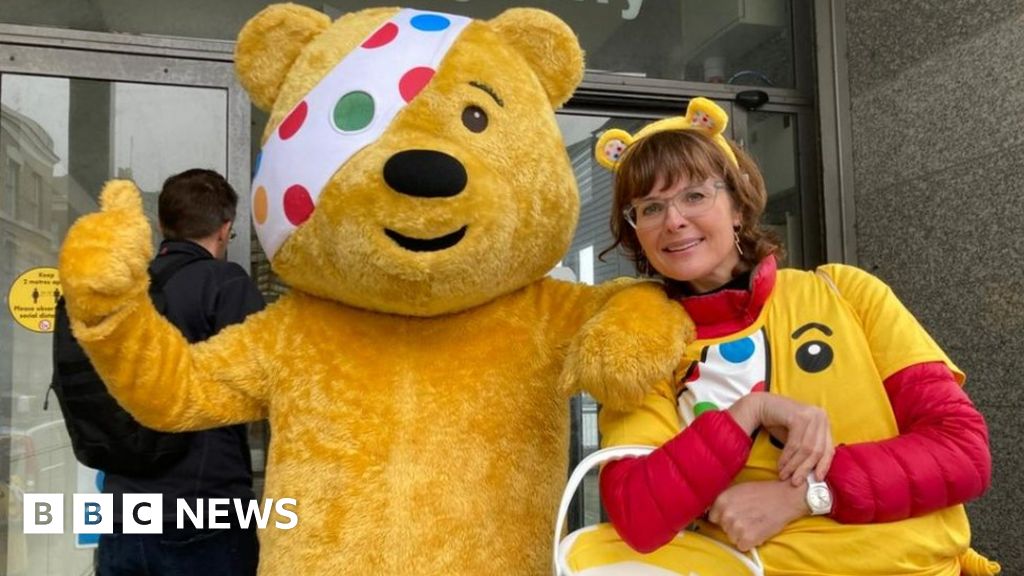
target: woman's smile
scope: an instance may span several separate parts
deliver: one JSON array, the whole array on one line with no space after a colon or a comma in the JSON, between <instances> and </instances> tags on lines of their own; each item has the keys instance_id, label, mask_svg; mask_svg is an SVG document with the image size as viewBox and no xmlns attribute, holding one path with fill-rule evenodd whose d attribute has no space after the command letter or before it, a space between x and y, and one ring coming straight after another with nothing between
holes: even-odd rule
<instances>
[{"instance_id":1,"label":"woman's smile","mask_svg":"<svg viewBox=\"0 0 1024 576\"><path fill-rule=\"evenodd\" d=\"M701 237L697 237L675 241L670 243L662 248L662 251L672 254L686 253L700 245L705 239Z\"/></svg>"}]
</instances>

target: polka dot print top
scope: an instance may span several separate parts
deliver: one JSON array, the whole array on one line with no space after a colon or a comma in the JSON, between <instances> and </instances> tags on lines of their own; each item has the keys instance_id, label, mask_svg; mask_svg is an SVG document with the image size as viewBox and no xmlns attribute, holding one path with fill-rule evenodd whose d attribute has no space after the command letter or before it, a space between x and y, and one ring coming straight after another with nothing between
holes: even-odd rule
<instances>
[{"instance_id":1,"label":"polka dot print top","mask_svg":"<svg viewBox=\"0 0 1024 576\"><path fill-rule=\"evenodd\" d=\"M464 17L406 9L401 11L375 31L330 71L286 116L265 144L255 163L251 199L254 224L262 245L270 260L292 232L313 214L322 189L351 156L380 137L394 118L429 82L446 54L470 20Z\"/></svg>"},{"instance_id":2,"label":"polka dot print top","mask_svg":"<svg viewBox=\"0 0 1024 576\"><path fill-rule=\"evenodd\" d=\"M709 346L703 352L701 361L693 365L686 377L685 386L678 400L678 409L680 416L687 425L703 412L727 409L741 397L751 392L765 390L767 378L767 351L763 328L752 334Z\"/></svg>"}]
</instances>

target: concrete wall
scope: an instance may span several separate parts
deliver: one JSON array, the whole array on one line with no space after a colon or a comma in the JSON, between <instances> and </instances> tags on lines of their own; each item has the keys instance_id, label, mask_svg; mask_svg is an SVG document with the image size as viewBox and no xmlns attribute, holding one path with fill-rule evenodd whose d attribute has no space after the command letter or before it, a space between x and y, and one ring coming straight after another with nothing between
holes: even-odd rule
<instances>
[{"instance_id":1,"label":"concrete wall","mask_svg":"<svg viewBox=\"0 0 1024 576\"><path fill-rule=\"evenodd\" d=\"M995 467L992 490L982 499L969 505L974 547L1003 563L1003 574L1024 574L1024 294L1024 3L1019 0L951 0L940 2L917 0L847 0L846 5L856 208L856 230L859 264L887 281L947 352L968 374L967 390L988 421Z\"/></svg>"}]
</instances>

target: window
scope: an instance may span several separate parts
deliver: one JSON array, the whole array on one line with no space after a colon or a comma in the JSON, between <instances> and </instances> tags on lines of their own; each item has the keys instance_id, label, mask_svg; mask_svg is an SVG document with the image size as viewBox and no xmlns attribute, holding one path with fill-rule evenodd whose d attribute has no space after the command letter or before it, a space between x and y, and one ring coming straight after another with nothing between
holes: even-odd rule
<instances>
[{"instance_id":1,"label":"window","mask_svg":"<svg viewBox=\"0 0 1024 576\"><path fill-rule=\"evenodd\" d=\"M38 226L38 218L39 204L38 193L29 185L22 181L21 174L22 165L16 165L17 167L14 177L16 183L15 214L16 219L20 222L32 226Z\"/></svg>"},{"instance_id":2,"label":"window","mask_svg":"<svg viewBox=\"0 0 1024 576\"><path fill-rule=\"evenodd\" d=\"M460 14L481 19L491 19L510 7L532 7L545 9L560 17L575 31L587 55L587 65L590 70L620 73L640 77L795 88L794 72L795 48L792 13L810 4L786 0L418 0L415 8ZM118 10L102 11L102 17L82 18L83 12L64 9L64 3L22 0L0 13L0 20L17 24L32 24L115 32L234 40L242 21L256 12L255 4L238 0L225 0L217 5L223 7L197 17L187 3L141 1L121 3ZM374 6L393 6L397 3L386 0L301 0L297 3L312 6L334 19L342 14Z\"/></svg>"},{"instance_id":3,"label":"window","mask_svg":"<svg viewBox=\"0 0 1024 576\"><path fill-rule=\"evenodd\" d=\"M18 215L17 203L21 165L12 158L7 158L6 167L4 178L4 210L16 219Z\"/></svg>"}]
</instances>

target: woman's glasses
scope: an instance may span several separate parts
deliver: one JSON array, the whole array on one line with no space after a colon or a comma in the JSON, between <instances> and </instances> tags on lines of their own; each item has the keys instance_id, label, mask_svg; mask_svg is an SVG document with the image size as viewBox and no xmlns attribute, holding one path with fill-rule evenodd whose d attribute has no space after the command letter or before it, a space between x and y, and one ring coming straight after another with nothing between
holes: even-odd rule
<instances>
[{"instance_id":1,"label":"woman's glasses","mask_svg":"<svg viewBox=\"0 0 1024 576\"><path fill-rule=\"evenodd\" d=\"M663 224L670 206L674 206L679 214L685 218L698 216L706 212L713 206L719 190L726 189L725 182L718 180L706 182L700 185L686 188L670 198L638 200L623 210L623 215L629 224L636 230L653 228Z\"/></svg>"}]
</instances>

